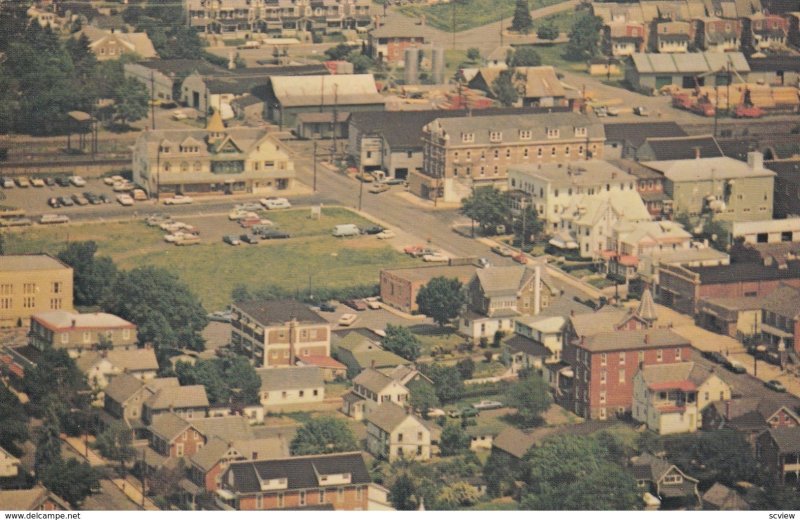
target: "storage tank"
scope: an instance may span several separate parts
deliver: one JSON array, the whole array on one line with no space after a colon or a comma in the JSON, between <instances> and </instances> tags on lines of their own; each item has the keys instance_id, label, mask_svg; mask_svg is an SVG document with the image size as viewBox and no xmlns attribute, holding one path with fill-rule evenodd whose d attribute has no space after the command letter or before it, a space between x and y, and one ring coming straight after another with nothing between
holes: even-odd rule
<instances>
[{"instance_id":1,"label":"storage tank","mask_svg":"<svg viewBox=\"0 0 800 520\"><path fill-rule=\"evenodd\" d=\"M412 47L405 49L404 58L404 81L406 85L418 84L419 49L415 47Z\"/></svg>"},{"instance_id":2,"label":"storage tank","mask_svg":"<svg viewBox=\"0 0 800 520\"><path fill-rule=\"evenodd\" d=\"M445 59L445 49L442 47L434 47L432 53L432 72L431 77L434 84L444 84Z\"/></svg>"}]
</instances>

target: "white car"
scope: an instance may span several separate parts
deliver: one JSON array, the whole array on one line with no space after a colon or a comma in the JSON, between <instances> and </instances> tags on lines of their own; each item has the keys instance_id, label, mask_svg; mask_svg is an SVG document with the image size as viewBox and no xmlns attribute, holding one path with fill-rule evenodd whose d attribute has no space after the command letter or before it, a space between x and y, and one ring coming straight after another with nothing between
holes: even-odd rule
<instances>
[{"instance_id":1,"label":"white car","mask_svg":"<svg viewBox=\"0 0 800 520\"><path fill-rule=\"evenodd\" d=\"M246 203L238 204L234 206L234 210L247 211L253 212L254 211L258 211L263 209L261 204L253 202L254 203Z\"/></svg>"},{"instance_id":2,"label":"white car","mask_svg":"<svg viewBox=\"0 0 800 520\"><path fill-rule=\"evenodd\" d=\"M45 183L43 179L39 178L32 178L30 182L33 187L45 187Z\"/></svg>"},{"instance_id":3,"label":"white car","mask_svg":"<svg viewBox=\"0 0 800 520\"><path fill-rule=\"evenodd\" d=\"M376 237L381 240L394 238L396 236L394 232L390 230L386 229L377 234Z\"/></svg>"},{"instance_id":4,"label":"white car","mask_svg":"<svg viewBox=\"0 0 800 520\"><path fill-rule=\"evenodd\" d=\"M39 224L47 224L68 223L69 221L69 217L65 215L49 214L45 214L40 217Z\"/></svg>"},{"instance_id":5,"label":"white car","mask_svg":"<svg viewBox=\"0 0 800 520\"><path fill-rule=\"evenodd\" d=\"M234 209L229 213L228 217L230 221L236 221L246 217L248 214L248 212L244 210L240 209Z\"/></svg>"},{"instance_id":6,"label":"white car","mask_svg":"<svg viewBox=\"0 0 800 520\"><path fill-rule=\"evenodd\" d=\"M112 187L115 182L115 180L111 177L104 177L103 180L104 184L105 184Z\"/></svg>"},{"instance_id":7,"label":"white car","mask_svg":"<svg viewBox=\"0 0 800 520\"><path fill-rule=\"evenodd\" d=\"M167 205L174 205L189 204L193 203L193 199L190 197L182 195L175 195L175 196L165 199L164 202Z\"/></svg>"},{"instance_id":8,"label":"white car","mask_svg":"<svg viewBox=\"0 0 800 520\"><path fill-rule=\"evenodd\" d=\"M260 200L260 203L267 209L286 209L291 207L291 203L285 198L265 198Z\"/></svg>"},{"instance_id":9,"label":"white car","mask_svg":"<svg viewBox=\"0 0 800 520\"><path fill-rule=\"evenodd\" d=\"M346 313L341 316L338 321L338 325L343 326L349 326L353 324L357 319L357 315L349 313Z\"/></svg>"},{"instance_id":10,"label":"white car","mask_svg":"<svg viewBox=\"0 0 800 520\"><path fill-rule=\"evenodd\" d=\"M378 297L371 297L364 300L369 308L375 310L377 310L382 308Z\"/></svg>"},{"instance_id":11,"label":"white car","mask_svg":"<svg viewBox=\"0 0 800 520\"><path fill-rule=\"evenodd\" d=\"M112 188L114 192L126 192L131 191L137 187L134 184L128 181L123 181L121 182L115 182Z\"/></svg>"},{"instance_id":12,"label":"white car","mask_svg":"<svg viewBox=\"0 0 800 520\"><path fill-rule=\"evenodd\" d=\"M14 188L15 186L14 180L11 178L5 178L3 181L3 188L10 189L10 188Z\"/></svg>"},{"instance_id":13,"label":"white car","mask_svg":"<svg viewBox=\"0 0 800 520\"><path fill-rule=\"evenodd\" d=\"M121 205L126 206L132 206L134 203L134 199L129 195L125 194L121 194L116 197L116 199Z\"/></svg>"},{"instance_id":14,"label":"white car","mask_svg":"<svg viewBox=\"0 0 800 520\"><path fill-rule=\"evenodd\" d=\"M172 233L183 230L187 230L192 227L182 222L168 222L160 225L160 228L165 231Z\"/></svg>"},{"instance_id":15,"label":"white car","mask_svg":"<svg viewBox=\"0 0 800 520\"><path fill-rule=\"evenodd\" d=\"M187 235L187 234L182 231L176 231L170 234L164 235L164 240L169 243L173 243L175 242L180 238L182 238Z\"/></svg>"},{"instance_id":16,"label":"white car","mask_svg":"<svg viewBox=\"0 0 800 520\"><path fill-rule=\"evenodd\" d=\"M188 117L185 113L180 110L177 110L172 113L172 119L178 121L187 119Z\"/></svg>"},{"instance_id":17,"label":"white car","mask_svg":"<svg viewBox=\"0 0 800 520\"><path fill-rule=\"evenodd\" d=\"M82 187L86 185L86 182L82 177L78 176L73 176L69 178L70 183L77 187Z\"/></svg>"},{"instance_id":18,"label":"white car","mask_svg":"<svg viewBox=\"0 0 800 520\"><path fill-rule=\"evenodd\" d=\"M441 253L434 253L428 254L423 256L423 261L428 262L448 262L449 258L445 255Z\"/></svg>"}]
</instances>

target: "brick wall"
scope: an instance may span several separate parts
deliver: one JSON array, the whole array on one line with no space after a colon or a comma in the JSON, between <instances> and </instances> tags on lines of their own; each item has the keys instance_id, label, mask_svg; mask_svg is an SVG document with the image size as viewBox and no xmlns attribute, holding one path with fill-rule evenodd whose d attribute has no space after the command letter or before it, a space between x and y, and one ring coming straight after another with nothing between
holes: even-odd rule
<instances>
[{"instance_id":1,"label":"brick wall","mask_svg":"<svg viewBox=\"0 0 800 520\"><path fill-rule=\"evenodd\" d=\"M271 491L262 493L260 502L256 496L240 497L238 509L243 511L254 510L292 508L330 503L336 510L367 510L368 500L368 486L364 485L354 486L331 487L324 489L324 497L320 494L321 488L313 488L302 491L298 490L289 490L282 492Z\"/></svg>"}]
</instances>

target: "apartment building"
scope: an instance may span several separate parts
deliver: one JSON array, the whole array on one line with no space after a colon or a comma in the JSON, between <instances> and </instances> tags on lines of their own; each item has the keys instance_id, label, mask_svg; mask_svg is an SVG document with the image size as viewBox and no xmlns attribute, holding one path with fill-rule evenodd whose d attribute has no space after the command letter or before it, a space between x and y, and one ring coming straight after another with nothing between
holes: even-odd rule
<instances>
[{"instance_id":1,"label":"apartment building","mask_svg":"<svg viewBox=\"0 0 800 520\"><path fill-rule=\"evenodd\" d=\"M100 344L105 344L107 348L113 348L120 347L124 348L135 347L138 342L136 325L115 315L104 313L79 313L62 310L39 312L31 316L30 339L32 345L41 350L48 348L67 349L70 353L76 355L81 350L95 350Z\"/></svg>"},{"instance_id":2,"label":"apartment building","mask_svg":"<svg viewBox=\"0 0 800 520\"><path fill-rule=\"evenodd\" d=\"M45 254L37 255L0 255L0 327L11 327L28 326L32 315L39 312L55 310L73 311L73 269L55 258Z\"/></svg>"}]
</instances>

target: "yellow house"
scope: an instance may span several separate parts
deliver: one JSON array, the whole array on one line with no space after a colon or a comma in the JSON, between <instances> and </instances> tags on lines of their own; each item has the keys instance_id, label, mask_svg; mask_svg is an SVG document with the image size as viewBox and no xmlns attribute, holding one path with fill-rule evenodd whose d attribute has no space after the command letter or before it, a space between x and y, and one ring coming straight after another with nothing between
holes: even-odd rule
<instances>
[{"instance_id":1,"label":"yellow house","mask_svg":"<svg viewBox=\"0 0 800 520\"><path fill-rule=\"evenodd\" d=\"M634 419L646 424L648 428L662 435L697 431L702 425L702 410L712 402L730 399L731 388L711 370L692 362L645 366L635 375L632 413Z\"/></svg>"},{"instance_id":2,"label":"yellow house","mask_svg":"<svg viewBox=\"0 0 800 520\"><path fill-rule=\"evenodd\" d=\"M73 269L55 258L45 254L36 255L0 255L0 327L28 326L32 315L39 312L55 310L73 310Z\"/></svg>"}]
</instances>

